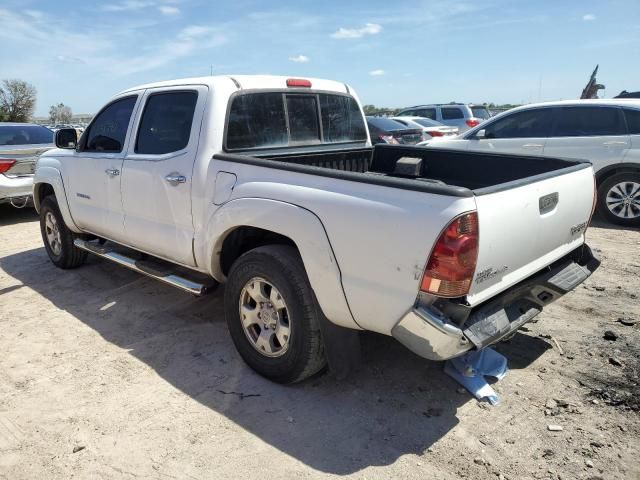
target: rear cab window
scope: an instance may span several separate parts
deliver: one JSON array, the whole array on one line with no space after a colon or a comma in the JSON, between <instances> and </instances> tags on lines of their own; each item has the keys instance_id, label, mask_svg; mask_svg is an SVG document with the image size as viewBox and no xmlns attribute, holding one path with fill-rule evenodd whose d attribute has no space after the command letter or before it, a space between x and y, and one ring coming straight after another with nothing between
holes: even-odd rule
<instances>
[{"instance_id":1,"label":"rear cab window","mask_svg":"<svg viewBox=\"0 0 640 480\"><path fill-rule=\"evenodd\" d=\"M281 148L367 141L367 133L363 118L357 102L349 95L334 93L259 92L239 94L232 98L229 110L225 143L225 150L231 150Z\"/></svg>"}]
</instances>

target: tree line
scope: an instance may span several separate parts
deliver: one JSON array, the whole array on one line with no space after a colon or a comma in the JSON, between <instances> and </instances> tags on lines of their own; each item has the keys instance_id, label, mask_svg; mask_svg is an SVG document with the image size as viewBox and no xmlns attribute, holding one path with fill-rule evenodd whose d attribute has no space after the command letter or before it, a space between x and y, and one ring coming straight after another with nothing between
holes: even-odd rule
<instances>
[{"instance_id":1,"label":"tree line","mask_svg":"<svg viewBox=\"0 0 640 480\"><path fill-rule=\"evenodd\" d=\"M37 91L34 86L25 81L17 79L5 79L0 84L0 121L7 122L16 122L20 123L29 122L33 116L37 98ZM49 120L51 124L66 123L72 122L72 111L70 107L60 103L50 107L49 114Z\"/></svg>"}]
</instances>

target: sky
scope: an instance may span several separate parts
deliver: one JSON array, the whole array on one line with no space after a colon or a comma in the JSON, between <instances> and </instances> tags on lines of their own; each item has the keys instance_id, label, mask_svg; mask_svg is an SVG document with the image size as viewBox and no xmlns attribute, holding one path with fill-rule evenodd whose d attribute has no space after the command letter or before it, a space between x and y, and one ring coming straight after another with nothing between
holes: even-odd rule
<instances>
[{"instance_id":1,"label":"sky","mask_svg":"<svg viewBox=\"0 0 640 480\"><path fill-rule=\"evenodd\" d=\"M50 105L64 102L76 113L94 113L115 93L130 87L154 81L217 74L270 74L327 78L349 83L358 93L362 102L390 108L437 102L522 103L578 97L596 63L600 65L598 81L606 85L604 97L613 97L623 89L640 91L640 0L591 1L451 0L388 1L298 0L294 2L238 0L124 0L102 1L72 0L0 0L0 79L20 78L34 85L38 93L36 116L47 116Z\"/></svg>"}]
</instances>

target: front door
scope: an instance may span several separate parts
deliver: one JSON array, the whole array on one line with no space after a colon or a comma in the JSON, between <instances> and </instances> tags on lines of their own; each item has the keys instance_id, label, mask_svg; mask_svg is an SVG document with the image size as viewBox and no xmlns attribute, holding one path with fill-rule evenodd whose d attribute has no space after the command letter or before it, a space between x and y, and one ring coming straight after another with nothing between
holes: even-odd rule
<instances>
[{"instance_id":1,"label":"front door","mask_svg":"<svg viewBox=\"0 0 640 480\"><path fill-rule=\"evenodd\" d=\"M206 86L188 86L150 89L146 91L138 114L128 152L124 160L122 170L122 198L124 213L124 227L128 245L157 256L185 265L195 266L192 248L194 232L191 203L192 176L197 152L200 128L208 90Z\"/></svg>"},{"instance_id":2,"label":"front door","mask_svg":"<svg viewBox=\"0 0 640 480\"><path fill-rule=\"evenodd\" d=\"M64 178L71 215L75 223L84 230L114 240L123 240L123 214L121 194L121 176L123 161L126 150L126 144L130 136L131 121L139 96L130 94L115 100L98 113L83 136L77 150L64 160Z\"/></svg>"}]
</instances>

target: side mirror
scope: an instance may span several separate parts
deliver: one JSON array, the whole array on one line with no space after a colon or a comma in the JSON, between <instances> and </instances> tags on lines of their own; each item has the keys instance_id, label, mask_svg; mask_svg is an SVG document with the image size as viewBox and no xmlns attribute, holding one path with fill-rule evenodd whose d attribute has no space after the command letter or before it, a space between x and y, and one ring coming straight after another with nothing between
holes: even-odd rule
<instances>
[{"instance_id":1,"label":"side mirror","mask_svg":"<svg viewBox=\"0 0 640 480\"><path fill-rule=\"evenodd\" d=\"M64 149L76 149L78 142L78 138L77 131L72 128L64 128L57 131L55 135L55 141L56 147Z\"/></svg>"},{"instance_id":2,"label":"side mirror","mask_svg":"<svg viewBox=\"0 0 640 480\"><path fill-rule=\"evenodd\" d=\"M480 139L484 139L486 138L486 134L485 129L480 129L475 133L474 138L480 140Z\"/></svg>"}]
</instances>

